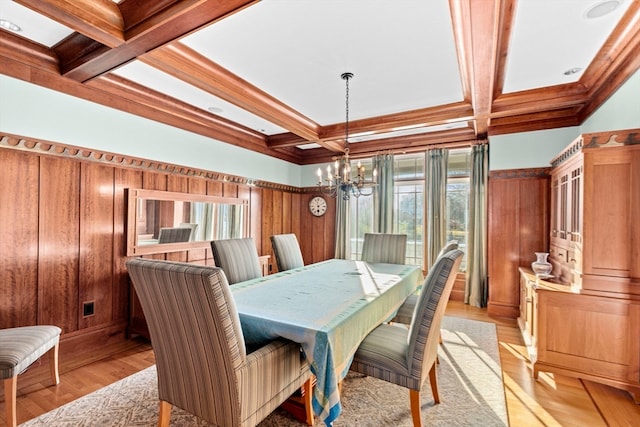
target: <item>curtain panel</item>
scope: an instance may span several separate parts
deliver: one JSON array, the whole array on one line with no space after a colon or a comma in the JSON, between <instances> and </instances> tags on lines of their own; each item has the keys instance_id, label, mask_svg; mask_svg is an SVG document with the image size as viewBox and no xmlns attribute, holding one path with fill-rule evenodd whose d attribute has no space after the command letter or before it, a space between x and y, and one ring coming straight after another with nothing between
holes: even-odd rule
<instances>
[{"instance_id":1,"label":"curtain panel","mask_svg":"<svg viewBox=\"0 0 640 427\"><path fill-rule=\"evenodd\" d=\"M373 159L373 168L378 170L378 185L375 187L373 196L374 218L373 231L380 233L393 233L393 221L394 217L393 213L394 195L394 158L393 154L376 155Z\"/></svg>"},{"instance_id":2,"label":"curtain panel","mask_svg":"<svg viewBox=\"0 0 640 427\"><path fill-rule=\"evenodd\" d=\"M489 148L488 143L472 146L469 206L468 239L467 246L467 279L464 302L477 307L486 307L488 299L487 260L487 196L488 174Z\"/></svg>"},{"instance_id":3,"label":"curtain panel","mask_svg":"<svg viewBox=\"0 0 640 427\"><path fill-rule=\"evenodd\" d=\"M425 208L425 215L427 246L424 253L425 259L424 261L426 269L429 270L435 261L440 251L446 242L446 200L447 170L449 150L445 149L432 149L427 152L425 177L426 181Z\"/></svg>"}]
</instances>

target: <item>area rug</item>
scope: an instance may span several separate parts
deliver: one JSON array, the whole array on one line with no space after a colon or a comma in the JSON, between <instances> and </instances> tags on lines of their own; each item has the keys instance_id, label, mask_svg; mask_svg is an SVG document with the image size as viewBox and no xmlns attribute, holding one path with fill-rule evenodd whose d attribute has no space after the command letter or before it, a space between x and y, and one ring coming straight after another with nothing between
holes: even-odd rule
<instances>
[{"instance_id":1,"label":"area rug","mask_svg":"<svg viewBox=\"0 0 640 427\"><path fill-rule=\"evenodd\" d=\"M435 406L428 380L421 391L423 425L448 427L455 426L508 426L508 422L495 324L445 316L443 320L442 334L443 342L439 349L438 381L441 403ZM22 424L21 427L103 427L156 426L158 413L157 387L155 366L146 369ZM371 426L412 426L408 389L350 372L343 384L343 412L334 423L334 427ZM260 427L297 427L306 425L295 420L285 411L278 409L261 423ZM171 426L204 427L208 424L177 408L172 409ZM324 425L317 417L316 426Z\"/></svg>"}]
</instances>

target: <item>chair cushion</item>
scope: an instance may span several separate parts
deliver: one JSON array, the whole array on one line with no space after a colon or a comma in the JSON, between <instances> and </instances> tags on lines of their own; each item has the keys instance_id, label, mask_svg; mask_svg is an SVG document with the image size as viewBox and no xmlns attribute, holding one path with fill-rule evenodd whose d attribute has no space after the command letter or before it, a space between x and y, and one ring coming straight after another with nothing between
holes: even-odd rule
<instances>
[{"instance_id":1,"label":"chair cushion","mask_svg":"<svg viewBox=\"0 0 640 427\"><path fill-rule=\"evenodd\" d=\"M0 330L0 379L5 379L14 377L26 370L31 364L58 343L61 330L59 327L50 325L33 326L10 328Z\"/></svg>"},{"instance_id":2,"label":"chair cushion","mask_svg":"<svg viewBox=\"0 0 640 427\"><path fill-rule=\"evenodd\" d=\"M375 329L363 340L355 354L350 370L357 372L409 388L419 389L420 381L410 377L407 363L408 339L408 330L406 326L382 324Z\"/></svg>"}]
</instances>

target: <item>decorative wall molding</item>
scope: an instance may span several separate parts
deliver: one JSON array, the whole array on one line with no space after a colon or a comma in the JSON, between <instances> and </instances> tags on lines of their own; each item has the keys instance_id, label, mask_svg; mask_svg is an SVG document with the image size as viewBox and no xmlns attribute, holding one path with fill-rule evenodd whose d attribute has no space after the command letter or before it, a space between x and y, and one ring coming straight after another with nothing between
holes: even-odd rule
<instances>
[{"instance_id":1,"label":"decorative wall molding","mask_svg":"<svg viewBox=\"0 0 640 427\"><path fill-rule=\"evenodd\" d=\"M518 169L500 170L492 171L488 174L490 179L505 179L528 178L543 178L548 177L551 169L550 167L546 168L534 168Z\"/></svg>"},{"instance_id":2,"label":"decorative wall molding","mask_svg":"<svg viewBox=\"0 0 640 427\"><path fill-rule=\"evenodd\" d=\"M306 192L305 190L297 187L248 178L185 166L101 151L43 140L36 139L5 133L0 133L0 148L4 148L27 151L37 154L50 155L74 159L80 161L87 161L101 163L119 167L132 168L143 170L212 180L250 186L284 191L296 193Z\"/></svg>"},{"instance_id":3,"label":"decorative wall molding","mask_svg":"<svg viewBox=\"0 0 640 427\"><path fill-rule=\"evenodd\" d=\"M582 135L585 141L584 148L600 148L616 146L624 146L640 144L640 129L630 129L630 130L603 132L595 134L588 134Z\"/></svg>"},{"instance_id":4,"label":"decorative wall molding","mask_svg":"<svg viewBox=\"0 0 640 427\"><path fill-rule=\"evenodd\" d=\"M616 130L593 133L589 133L583 134L578 137L557 156L550 162L554 168L571 158L575 154L583 151L583 149L592 149L613 147L635 145L640 145L640 129L628 129L624 130Z\"/></svg>"},{"instance_id":5,"label":"decorative wall molding","mask_svg":"<svg viewBox=\"0 0 640 427\"><path fill-rule=\"evenodd\" d=\"M554 168L565 162L576 154L582 151L583 143L583 135L577 138L555 157L551 160L551 164Z\"/></svg>"}]
</instances>

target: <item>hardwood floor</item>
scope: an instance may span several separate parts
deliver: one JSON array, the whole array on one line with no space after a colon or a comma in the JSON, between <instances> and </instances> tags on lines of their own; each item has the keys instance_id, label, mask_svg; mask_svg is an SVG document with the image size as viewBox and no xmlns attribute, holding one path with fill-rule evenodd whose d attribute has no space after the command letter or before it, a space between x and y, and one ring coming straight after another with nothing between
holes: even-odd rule
<instances>
[{"instance_id":1,"label":"hardwood floor","mask_svg":"<svg viewBox=\"0 0 640 427\"><path fill-rule=\"evenodd\" d=\"M525 348L515 320L488 318L486 310L468 306L458 302L451 302L446 310L448 315L495 323L497 328L505 393L511 427L564 426L578 426L601 427L636 426L640 424L640 405L635 405L628 393L604 385L541 372L538 382L532 379ZM152 365L155 359L149 344L143 341L131 340L118 354L62 374L60 384L54 387L45 382L20 388L20 377L18 383L17 416L19 424ZM0 425L6 425L4 406L0 412Z\"/></svg>"}]
</instances>

